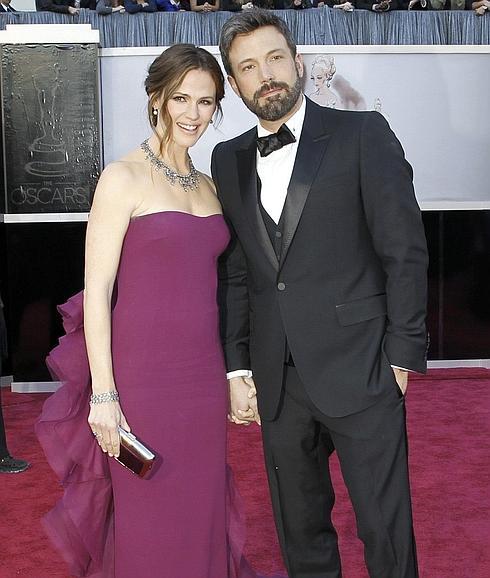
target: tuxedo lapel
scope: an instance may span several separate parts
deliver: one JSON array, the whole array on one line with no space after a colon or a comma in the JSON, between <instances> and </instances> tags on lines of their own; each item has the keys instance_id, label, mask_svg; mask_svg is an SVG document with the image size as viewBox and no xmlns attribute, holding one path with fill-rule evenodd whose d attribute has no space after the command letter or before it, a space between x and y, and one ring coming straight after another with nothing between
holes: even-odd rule
<instances>
[{"instance_id":1,"label":"tuxedo lapel","mask_svg":"<svg viewBox=\"0 0 490 578\"><path fill-rule=\"evenodd\" d=\"M280 266L282 267L299 223L310 190L328 146L330 134L324 126L324 117L320 108L307 100L306 113L293 171L289 185L284 208L284 224Z\"/></svg>"},{"instance_id":2,"label":"tuxedo lapel","mask_svg":"<svg viewBox=\"0 0 490 578\"><path fill-rule=\"evenodd\" d=\"M279 264L261 214L258 202L257 179L256 154L256 131L251 131L251 137L244 147L236 151L237 165L237 171L239 182L240 191L245 212L260 246L274 269L278 270Z\"/></svg>"}]
</instances>

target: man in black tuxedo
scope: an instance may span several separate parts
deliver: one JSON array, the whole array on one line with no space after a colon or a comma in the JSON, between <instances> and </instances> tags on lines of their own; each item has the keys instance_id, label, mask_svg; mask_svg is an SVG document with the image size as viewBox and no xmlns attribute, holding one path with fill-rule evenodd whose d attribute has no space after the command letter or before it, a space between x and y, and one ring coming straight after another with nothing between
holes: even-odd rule
<instances>
[{"instance_id":1,"label":"man in black tuxedo","mask_svg":"<svg viewBox=\"0 0 490 578\"><path fill-rule=\"evenodd\" d=\"M220 300L223 342L230 386L230 418L239 424L261 419L267 470L277 529L285 563L291 578L341 578L341 568L336 535L330 516L335 499L328 468L328 456L335 448L357 517L359 538L364 542L366 565L372 578L413 578L418 577L408 478L404 398L408 370L423 372L426 368L426 245L420 212L413 191L411 169L396 138L383 117L375 112L350 112L321 108L302 95L303 63L284 21L268 11L254 10L234 15L221 30L220 51L233 89L259 120L258 127L214 148L211 170L233 237L220 265ZM260 419L253 396L256 384Z\"/></svg>"}]
</instances>

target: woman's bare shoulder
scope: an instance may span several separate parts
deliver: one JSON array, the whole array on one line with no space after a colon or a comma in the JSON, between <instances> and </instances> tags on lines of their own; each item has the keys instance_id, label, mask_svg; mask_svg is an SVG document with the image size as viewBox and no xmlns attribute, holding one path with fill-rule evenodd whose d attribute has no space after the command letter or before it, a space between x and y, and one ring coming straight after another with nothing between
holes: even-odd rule
<instances>
[{"instance_id":1,"label":"woman's bare shoulder","mask_svg":"<svg viewBox=\"0 0 490 578\"><path fill-rule=\"evenodd\" d=\"M145 158L141 150L135 149L117 160L113 161L106 166L101 176L107 179L113 180L140 179L144 179L147 173L147 163L145 162Z\"/></svg>"},{"instance_id":2,"label":"woman's bare shoulder","mask_svg":"<svg viewBox=\"0 0 490 578\"><path fill-rule=\"evenodd\" d=\"M133 211L141 202L146 181L147 175L147 168L143 155L137 155L138 151L134 151L117 160L110 163L105 167L99 179L95 196L94 201L107 206L114 203L122 207L126 206L127 210Z\"/></svg>"}]
</instances>

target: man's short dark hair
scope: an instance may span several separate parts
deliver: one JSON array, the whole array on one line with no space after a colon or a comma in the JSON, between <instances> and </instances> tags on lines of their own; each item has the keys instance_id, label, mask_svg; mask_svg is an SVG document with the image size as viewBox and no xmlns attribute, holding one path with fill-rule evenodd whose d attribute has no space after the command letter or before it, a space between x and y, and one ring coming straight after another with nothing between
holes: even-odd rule
<instances>
[{"instance_id":1,"label":"man's short dark hair","mask_svg":"<svg viewBox=\"0 0 490 578\"><path fill-rule=\"evenodd\" d=\"M269 26L276 28L279 33L283 35L294 59L296 55L297 49L292 34L284 20L267 10L254 8L254 9L241 12L233 16L223 25L220 36L219 47L224 67L228 75L233 76L229 55L232 43L237 36L242 35L249 34L262 27Z\"/></svg>"}]
</instances>

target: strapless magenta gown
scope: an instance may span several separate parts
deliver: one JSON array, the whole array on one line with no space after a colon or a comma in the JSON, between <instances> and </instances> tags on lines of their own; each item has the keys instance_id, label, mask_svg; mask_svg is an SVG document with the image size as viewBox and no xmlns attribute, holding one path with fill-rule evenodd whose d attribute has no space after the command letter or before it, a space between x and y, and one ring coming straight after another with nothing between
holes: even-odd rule
<instances>
[{"instance_id":1,"label":"strapless magenta gown","mask_svg":"<svg viewBox=\"0 0 490 578\"><path fill-rule=\"evenodd\" d=\"M112 318L112 348L114 373L122 408L133 432L162 458L150 479L138 478L99 450L88 425L89 372L83 333L82 294L77 295L60 308L67 334L48 357L48 366L65 385L48 399L35 429L49 461L65 487L64 497L45 519L47 531L70 565L70 571L76 576L96 578L257 578L242 555L245 538L239 504L226 463L227 384L219 336L217 302L217 258L229 242L229 234L222 215L199 217L171 210L134 218L129 225L123 245L117 280L117 293Z\"/></svg>"}]
</instances>

